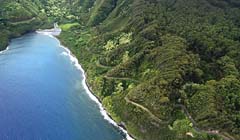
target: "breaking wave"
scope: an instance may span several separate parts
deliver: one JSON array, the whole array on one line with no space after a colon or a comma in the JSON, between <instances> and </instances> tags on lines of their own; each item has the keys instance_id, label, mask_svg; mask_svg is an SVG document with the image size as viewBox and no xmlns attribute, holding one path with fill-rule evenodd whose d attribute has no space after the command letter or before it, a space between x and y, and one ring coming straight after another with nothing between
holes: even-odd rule
<instances>
[{"instance_id":1,"label":"breaking wave","mask_svg":"<svg viewBox=\"0 0 240 140\"><path fill-rule=\"evenodd\" d=\"M83 76L82 83L83 86L86 91L86 92L90 98L92 100L97 103L98 106L100 110L101 115L105 118L104 119L108 121L108 122L116 127L124 133L126 137L126 140L134 140L123 127L119 126L110 116L104 108L100 101L98 99L90 90L86 82L86 77L85 72L82 67L79 63L77 58L73 55L69 49L61 45L60 41L55 37L52 34L48 33L44 33L42 34L47 35L54 39L58 41L59 45L59 47L63 48L65 51L64 53L63 51L61 55L68 56L74 66L81 72Z\"/></svg>"}]
</instances>

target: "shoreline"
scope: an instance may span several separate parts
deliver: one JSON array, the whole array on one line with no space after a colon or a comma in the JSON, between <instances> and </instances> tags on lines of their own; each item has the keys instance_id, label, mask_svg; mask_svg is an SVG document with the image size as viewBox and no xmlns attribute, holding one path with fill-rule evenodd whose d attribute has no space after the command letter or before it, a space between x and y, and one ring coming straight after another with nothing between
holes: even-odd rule
<instances>
[{"instance_id":1,"label":"shoreline","mask_svg":"<svg viewBox=\"0 0 240 140\"><path fill-rule=\"evenodd\" d=\"M86 78L87 80L87 75L86 73L80 64L76 56L66 47L62 45L60 40L55 36L49 33L39 32L37 30L35 31L28 32L21 34L21 36L30 33L37 33L46 35L52 38L53 38L59 42L59 47L63 48L67 53L68 58L69 56L70 61L72 61L74 66L80 71L82 72L83 76L82 84L88 95L91 100L95 102L98 106L100 110L99 110L101 115L103 116L106 121L118 129L125 135L125 139L122 140L136 140L136 138L130 134L128 132L126 128L127 127L122 124L119 124L113 120L110 113L107 112L107 111L102 104L101 100L95 95L94 95L90 85L88 84ZM0 51L0 55L9 50L9 46L10 40L8 43L8 44L5 49ZM14 39L15 38L10 38L9 40ZM20 37L19 35L18 37L14 37L16 38Z\"/></svg>"},{"instance_id":2,"label":"shoreline","mask_svg":"<svg viewBox=\"0 0 240 140\"><path fill-rule=\"evenodd\" d=\"M59 42L59 47L63 48L67 53L66 55L69 57L70 61L72 61L74 66L83 74L83 78L82 83L83 86L86 91L86 92L91 100L95 102L98 106L100 110L99 110L101 114L104 118L106 120L111 124L121 131L125 135L125 139L123 140L136 140L133 136L128 133L125 126L114 121L110 114L107 111L102 104L101 100L95 95L93 93L90 86L87 82L87 75L86 73L80 64L76 56L66 47L62 45L60 40L55 36L52 35L48 33L39 33L42 34L47 35L52 38L53 38Z\"/></svg>"},{"instance_id":3,"label":"shoreline","mask_svg":"<svg viewBox=\"0 0 240 140\"><path fill-rule=\"evenodd\" d=\"M9 48L8 45L4 50L0 51L0 54L2 54L10 49Z\"/></svg>"},{"instance_id":4,"label":"shoreline","mask_svg":"<svg viewBox=\"0 0 240 140\"><path fill-rule=\"evenodd\" d=\"M7 44L6 44L4 49L2 50L0 50L0 54L4 53L4 52L9 50L9 45L11 41L12 40L20 37L27 34L31 33L35 33L36 31L37 30L33 30L29 31L26 31L22 33L19 34L19 35L12 37L8 38L8 40Z\"/></svg>"}]
</instances>

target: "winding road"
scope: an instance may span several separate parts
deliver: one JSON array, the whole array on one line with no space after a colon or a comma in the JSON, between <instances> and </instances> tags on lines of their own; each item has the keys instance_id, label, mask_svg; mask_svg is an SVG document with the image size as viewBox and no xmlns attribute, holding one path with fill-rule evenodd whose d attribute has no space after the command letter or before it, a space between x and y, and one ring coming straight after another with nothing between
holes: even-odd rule
<instances>
[{"instance_id":1,"label":"winding road","mask_svg":"<svg viewBox=\"0 0 240 140\"><path fill-rule=\"evenodd\" d=\"M230 136L227 136L219 132L219 130L204 130L198 127L196 122L190 114L185 106L181 104L178 104L174 106L176 107L180 107L181 109L187 117L191 122L193 125L194 130L200 133L205 133L211 135L216 135L224 139L225 140L234 140L236 139ZM126 102L131 104L139 108L148 113L150 117L159 123L164 124L162 123L167 124L170 122L166 122L160 119L155 115L148 109L142 105L130 100L127 96L124 98ZM140 81L131 78L123 77L116 77L104 76L104 78L108 79L125 80L133 81L139 83ZM101 62L97 61L96 64L98 67L105 68L111 68L110 66L106 66L99 63Z\"/></svg>"},{"instance_id":2,"label":"winding road","mask_svg":"<svg viewBox=\"0 0 240 140\"><path fill-rule=\"evenodd\" d=\"M125 80L132 81L137 83L141 82L137 80L132 78L124 77L116 77L108 76L104 76L104 78L112 80L116 79L114 80ZM96 61L96 66L102 68L109 69L113 67L111 66L107 66L102 64L98 61Z\"/></svg>"},{"instance_id":3,"label":"winding road","mask_svg":"<svg viewBox=\"0 0 240 140\"><path fill-rule=\"evenodd\" d=\"M219 130L204 130L200 128L197 127L197 123L196 122L190 114L184 105L178 104L179 105L175 105L175 107L180 107L184 113L186 115L193 125L193 127L197 132L201 133L205 133L211 135L216 135L224 139L225 140L234 140L236 139L230 136L227 136L219 132ZM133 101L131 101L126 95L125 100L126 102L131 104L140 108L149 114L151 118L152 118L157 121L157 122L162 124L163 123L164 123L168 124L170 122L165 122L160 119L150 111L150 110L143 106Z\"/></svg>"},{"instance_id":4,"label":"winding road","mask_svg":"<svg viewBox=\"0 0 240 140\"><path fill-rule=\"evenodd\" d=\"M204 130L197 127L197 123L196 122L190 114L185 106L180 104L176 104L178 105L175 105L175 107L180 107L183 111L185 115L186 115L193 125L193 127L197 132L202 133L206 133L210 135L216 135L224 139L225 140L235 140L235 138L228 136L226 136L220 133L219 130Z\"/></svg>"},{"instance_id":5,"label":"winding road","mask_svg":"<svg viewBox=\"0 0 240 140\"><path fill-rule=\"evenodd\" d=\"M163 121L156 116L148 109L141 105L137 103L132 101L126 96L125 98L126 102L134 105L135 106L139 107L140 108L149 114L151 117L152 118L158 122L160 123Z\"/></svg>"},{"instance_id":6,"label":"winding road","mask_svg":"<svg viewBox=\"0 0 240 140\"><path fill-rule=\"evenodd\" d=\"M11 25L26 24L27 24L35 20L36 18L37 17L33 17L30 19L25 20L14 22L10 22Z\"/></svg>"},{"instance_id":7,"label":"winding road","mask_svg":"<svg viewBox=\"0 0 240 140\"><path fill-rule=\"evenodd\" d=\"M96 61L96 65L97 67L109 69L113 67L111 66L107 66L102 64L98 61Z\"/></svg>"},{"instance_id":8,"label":"winding road","mask_svg":"<svg viewBox=\"0 0 240 140\"><path fill-rule=\"evenodd\" d=\"M116 77L104 76L104 78L108 79L112 80L110 79L121 80L125 80L132 81L137 83L141 82L139 81L131 78L123 77Z\"/></svg>"}]
</instances>

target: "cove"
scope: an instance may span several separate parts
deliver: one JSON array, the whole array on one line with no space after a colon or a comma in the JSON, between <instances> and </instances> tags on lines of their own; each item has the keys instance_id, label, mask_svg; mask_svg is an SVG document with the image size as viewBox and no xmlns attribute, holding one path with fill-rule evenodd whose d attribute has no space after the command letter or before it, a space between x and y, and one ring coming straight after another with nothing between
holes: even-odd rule
<instances>
[{"instance_id":1,"label":"cove","mask_svg":"<svg viewBox=\"0 0 240 140\"><path fill-rule=\"evenodd\" d=\"M11 140L97 140L123 140L126 136L120 129L110 123L101 115L98 104L90 98L87 92L86 87L83 83L84 73L75 66L68 55L68 51L62 47L59 46L59 41L49 36L37 33L30 33L11 41L7 51L0 52L0 139Z\"/></svg>"}]
</instances>

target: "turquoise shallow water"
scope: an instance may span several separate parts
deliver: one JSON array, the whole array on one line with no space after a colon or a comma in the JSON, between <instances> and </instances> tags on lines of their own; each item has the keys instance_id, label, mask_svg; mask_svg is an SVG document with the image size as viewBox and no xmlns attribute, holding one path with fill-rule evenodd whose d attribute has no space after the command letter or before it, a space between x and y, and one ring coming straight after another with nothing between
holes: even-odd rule
<instances>
[{"instance_id":1,"label":"turquoise shallow water","mask_svg":"<svg viewBox=\"0 0 240 140\"><path fill-rule=\"evenodd\" d=\"M88 97L86 90L82 84L83 73L80 71L73 65L68 56L64 55L67 51L63 48L59 47L59 42L55 39L45 35L34 33L30 33L19 38L12 40L9 46L9 50L0 54L0 139L9 140L121 140L124 138L121 131L106 121L100 113L98 105Z\"/></svg>"}]
</instances>

